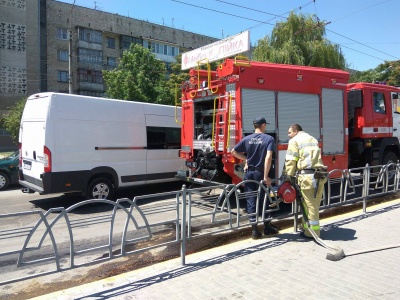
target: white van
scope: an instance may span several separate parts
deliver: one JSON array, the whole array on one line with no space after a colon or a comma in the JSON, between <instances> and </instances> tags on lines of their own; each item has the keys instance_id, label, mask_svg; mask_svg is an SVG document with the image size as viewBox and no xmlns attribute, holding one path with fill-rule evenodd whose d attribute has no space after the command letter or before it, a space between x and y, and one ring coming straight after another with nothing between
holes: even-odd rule
<instances>
[{"instance_id":1,"label":"white van","mask_svg":"<svg viewBox=\"0 0 400 300\"><path fill-rule=\"evenodd\" d=\"M175 180L176 171L182 167L182 161L179 157L180 143L180 126L177 122L180 118L180 109L172 106L109 99L57 93L39 93L28 97L22 116L19 136L20 158L19 183L24 187L23 192L37 192L41 194L81 192L88 199L111 199L116 188L155 182Z\"/></svg>"}]
</instances>

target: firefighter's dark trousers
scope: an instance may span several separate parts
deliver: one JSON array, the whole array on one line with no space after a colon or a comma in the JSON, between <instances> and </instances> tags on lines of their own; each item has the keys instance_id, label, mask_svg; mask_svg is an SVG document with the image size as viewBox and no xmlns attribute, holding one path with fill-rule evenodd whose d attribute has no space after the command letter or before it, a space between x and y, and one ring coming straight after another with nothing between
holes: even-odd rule
<instances>
[{"instance_id":1,"label":"firefighter's dark trousers","mask_svg":"<svg viewBox=\"0 0 400 300\"><path fill-rule=\"evenodd\" d=\"M244 191L246 194L247 207L247 211L249 218L250 223L254 223L256 221L256 217L255 212L256 214L257 196L257 192L259 188L259 184L252 182L248 182L244 184ZM244 180L254 180L258 182L264 179L264 172L255 170L253 171L248 170L244 176ZM259 202L260 212L262 209L263 203L265 195L265 191L261 188ZM265 219L266 219L271 217L271 213L265 213Z\"/></svg>"}]
</instances>

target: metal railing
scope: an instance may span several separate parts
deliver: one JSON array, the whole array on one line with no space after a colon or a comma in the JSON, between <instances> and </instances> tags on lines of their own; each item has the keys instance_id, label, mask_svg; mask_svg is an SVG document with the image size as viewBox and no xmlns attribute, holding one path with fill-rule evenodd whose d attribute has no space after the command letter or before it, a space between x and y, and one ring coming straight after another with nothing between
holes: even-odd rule
<instances>
[{"instance_id":1,"label":"metal railing","mask_svg":"<svg viewBox=\"0 0 400 300\"><path fill-rule=\"evenodd\" d=\"M247 195L241 189L243 182L236 185L223 185L188 189L184 184L181 190L167 193L139 196L131 200L126 198L115 201L105 200L86 200L66 208L53 208L44 213L39 210L0 215L0 269L2 277L1 285L97 263L141 252L151 251L172 245L179 246L181 263L185 264L187 248L187 243L191 240L235 230L249 225L249 216L240 205ZM399 191L400 165L389 164L387 165L344 170L333 170L329 173L321 204L321 210L362 201L364 214L366 213L367 201L371 198ZM277 200L275 189L258 183L257 200L255 217L257 222L265 222L265 213L275 213L281 210L280 204ZM293 229L297 230L298 209L296 204L291 204L291 210L279 215L279 219L293 218ZM26 226L8 221L14 218L36 220L31 224ZM139 202L145 202L157 198L157 206L138 205ZM87 206L98 210L86 217ZM261 200L260 193L265 190L265 197ZM108 225L108 232L104 230L104 224ZM88 237L89 231L94 237Z\"/></svg>"}]
</instances>

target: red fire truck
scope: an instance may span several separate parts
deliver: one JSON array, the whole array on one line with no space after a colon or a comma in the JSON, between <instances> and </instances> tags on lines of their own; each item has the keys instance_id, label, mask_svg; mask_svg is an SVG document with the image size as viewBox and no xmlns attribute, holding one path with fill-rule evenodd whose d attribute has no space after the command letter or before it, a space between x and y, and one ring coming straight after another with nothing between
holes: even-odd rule
<instances>
[{"instance_id":1,"label":"red fire truck","mask_svg":"<svg viewBox=\"0 0 400 300\"><path fill-rule=\"evenodd\" d=\"M400 89L383 85L362 83L348 84L349 74L341 70L257 62L250 61L244 58L238 59L226 59L215 71L195 69L190 70L190 80L182 84L182 128L181 135L182 148L180 155L186 162L187 169L179 171L177 177L188 181L201 183L205 182L238 183L243 179L243 163L231 154L233 147L245 136L254 132L253 123L254 117L263 116L268 120L267 133L273 136L276 142L276 150L269 178L279 178L282 169L288 142L287 130L291 124L297 123L318 140L323 154L323 160L330 170L362 166L367 163L377 165L397 160L400 155L399 139L400 131Z\"/></svg>"}]
</instances>

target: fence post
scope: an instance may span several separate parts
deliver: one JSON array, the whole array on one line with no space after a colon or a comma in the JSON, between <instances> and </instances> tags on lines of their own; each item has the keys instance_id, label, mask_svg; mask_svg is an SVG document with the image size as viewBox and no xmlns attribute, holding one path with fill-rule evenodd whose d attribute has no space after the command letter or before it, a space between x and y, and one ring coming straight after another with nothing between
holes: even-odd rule
<instances>
[{"instance_id":1,"label":"fence post","mask_svg":"<svg viewBox=\"0 0 400 300\"><path fill-rule=\"evenodd\" d=\"M180 247L181 263L183 265L185 265L186 242L186 196L187 192L186 185L182 185L182 203L181 222L181 249Z\"/></svg>"},{"instance_id":2,"label":"fence post","mask_svg":"<svg viewBox=\"0 0 400 300\"><path fill-rule=\"evenodd\" d=\"M296 233L297 233L298 227L298 204L299 206L297 199L293 202L292 206L294 215L294 225L293 232Z\"/></svg>"},{"instance_id":3,"label":"fence post","mask_svg":"<svg viewBox=\"0 0 400 300\"><path fill-rule=\"evenodd\" d=\"M364 182L363 199L363 213L366 214L366 208L369 191L370 171L369 164L366 164L364 171L363 178Z\"/></svg>"}]
</instances>

